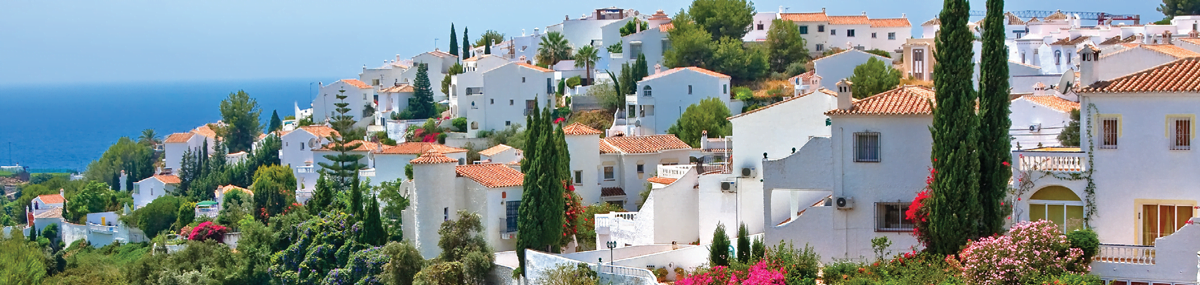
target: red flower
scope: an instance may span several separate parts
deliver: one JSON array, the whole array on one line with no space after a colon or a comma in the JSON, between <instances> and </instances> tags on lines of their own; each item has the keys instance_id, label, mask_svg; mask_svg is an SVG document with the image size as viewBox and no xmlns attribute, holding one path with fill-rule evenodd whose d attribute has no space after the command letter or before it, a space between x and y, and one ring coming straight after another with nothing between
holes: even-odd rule
<instances>
[{"instance_id":1,"label":"red flower","mask_svg":"<svg viewBox=\"0 0 1200 285\"><path fill-rule=\"evenodd\" d=\"M1005 161L1001 163L1003 164L1002 165L1006 166L1007 167L1011 165L1009 162Z\"/></svg>"},{"instance_id":2,"label":"red flower","mask_svg":"<svg viewBox=\"0 0 1200 285\"><path fill-rule=\"evenodd\" d=\"M558 118L553 122L556 124L562 123L564 120L565 122L565 118L560 118L562 117Z\"/></svg>"}]
</instances>

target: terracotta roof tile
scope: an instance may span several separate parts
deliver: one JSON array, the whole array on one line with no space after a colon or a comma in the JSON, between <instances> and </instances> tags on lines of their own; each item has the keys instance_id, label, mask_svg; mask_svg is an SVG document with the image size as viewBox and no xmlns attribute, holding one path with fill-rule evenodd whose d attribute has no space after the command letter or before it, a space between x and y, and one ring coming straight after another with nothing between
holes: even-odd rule
<instances>
[{"instance_id":1,"label":"terracotta roof tile","mask_svg":"<svg viewBox=\"0 0 1200 285\"><path fill-rule=\"evenodd\" d=\"M311 126L303 126L299 128L315 136L323 138L335 136L339 135L337 131L330 127L326 126L315 126L309 125Z\"/></svg>"},{"instance_id":2,"label":"terracotta roof tile","mask_svg":"<svg viewBox=\"0 0 1200 285\"><path fill-rule=\"evenodd\" d=\"M181 183L181 179L178 176L174 175L155 175L152 177L166 184L177 184Z\"/></svg>"},{"instance_id":3,"label":"terracotta roof tile","mask_svg":"<svg viewBox=\"0 0 1200 285\"><path fill-rule=\"evenodd\" d=\"M940 25L940 19L936 17L934 17L934 18L923 23L922 26Z\"/></svg>"},{"instance_id":4,"label":"terracotta roof tile","mask_svg":"<svg viewBox=\"0 0 1200 285\"><path fill-rule=\"evenodd\" d=\"M451 163L455 163L458 161L448 157L434 150L429 150L417 158L410 161L411 164L430 164Z\"/></svg>"},{"instance_id":5,"label":"terracotta roof tile","mask_svg":"<svg viewBox=\"0 0 1200 285\"><path fill-rule=\"evenodd\" d=\"M837 109L826 112L825 115L932 115L931 103L935 100L935 95L934 91L926 87L916 86L903 86L869 97L860 100L854 103L850 109L845 110Z\"/></svg>"},{"instance_id":6,"label":"terracotta roof tile","mask_svg":"<svg viewBox=\"0 0 1200 285\"><path fill-rule=\"evenodd\" d=\"M508 150L513 149L512 147L504 144L499 144L490 148L483 150L479 152L480 155L489 156L493 156L497 154Z\"/></svg>"},{"instance_id":7,"label":"terracotta roof tile","mask_svg":"<svg viewBox=\"0 0 1200 285\"><path fill-rule=\"evenodd\" d=\"M1069 17L1060 10L1057 10L1056 12L1050 15L1045 17L1044 20L1065 20Z\"/></svg>"},{"instance_id":8,"label":"terracotta roof tile","mask_svg":"<svg viewBox=\"0 0 1200 285\"><path fill-rule=\"evenodd\" d=\"M623 188L617 187L605 187L601 189L601 197L625 196L626 194Z\"/></svg>"},{"instance_id":9,"label":"terracotta roof tile","mask_svg":"<svg viewBox=\"0 0 1200 285\"><path fill-rule=\"evenodd\" d=\"M598 135L604 133L600 131L583 124L579 123L574 123L563 128L564 134L567 135Z\"/></svg>"},{"instance_id":10,"label":"terracotta roof tile","mask_svg":"<svg viewBox=\"0 0 1200 285\"><path fill-rule=\"evenodd\" d=\"M217 191L224 195L230 192L235 190L240 191L246 194L253 196L253 192L252 191L242 187L240 187L233 185L226 185L222 186L218 186Z\"/></svg>"},{"instance_id":11,"label":"terracotta roof tile","mask_svg":"<svg viewBox=\"0 0 1200 285\"><path fill-rule=\"evenodd\" d=\"M345 83L361 89L369 89L372 87L371 86L357 79L342 79L344 80L339 80Z\"/></svg>"},{"instance_id":12,"label":"terracotta roof tile","mask_svg":"<svg viewBox=\"0 0 1200 285\"><path fill-rule=\"evenodd\" d=\"M350 151L364 151L362 152L371 151L375 151L380 149L381 144L368 141L358 140L353 140L346 143L347 147L348 146L356 144L359 146ZM333 144L330 142L317 149L313 149L313 151L333 151L329 146Z\"/></svg>"},{"instance_id":13,"label":"terracotta roof tile","mask_svg":"<svg viewBox=\"0 0 1200 285\"><path fill-rule=\"evenodd\" d=\"M492 56L493 55L487 54L483 54L481 55L477 55L463 60L463 62L472 62L477 61L484 58Z\"/></svg>"},{"instance_id":14,"label":"terracotta roof tile","mask_svg":"<svg viewBox=\"0 0 1200 285\"><path fill-rule=\"evenodd\" d=\"M1173 45L1164 44L1162 45L1142 45L1142 47L1147 49L1171 56L1177 58L1200 57L1200 53L1197 53L1190 50L1185 49L1181 47Z\"/></svg>"},{"instance_id":15,"label":"terracotta roof tile","mask_svg":"<svg viewBox=\"0 0 1200 285\"><path fill-rule=\"evenodd\" d=\"M662 32L668 32L674 28L674 27L673 23L665 23L663 24L662 24L658 27L661 33Z\"/></svg>"},{"instance_id":16,"label":"terracotta roof tile","mask_svg":"<svg viewBox=\"0 0 1200 285\"><path fill-rule=\"evenodd\" d=\"M435 49L435 51L427 52L430 54L439 57L458 57L458 56L442 51Z\"/></svg>"},{"instance_id":17,"label":"terracotta roof tile","mask_svg":"<svg viewBox=\"0 0 1200 285\"><path fill-rule=\"evenodd\" d=\"M191 132L210 138L216 138L217 136L215 132L210 126L210 124L206 124L206 125L201 126L191 131Z\"/></svg>"},{"instance_id":18,"label":"terracotta roof tile","mask_svg":"<svg viewBox=\"0 0 1200 285\"><path fill-rule=\"evenodd\" d=\"M655 14L651 15L651 17L647 19L649 20L670 20L669 16L665 14L663 10L657 10Z\"/></svg>"},{"instance_id":19,"label":"terracotta roof tile","mask_svg":"<svg viewBox=\"0 0 1200 285\"><path fill-rule=\"evenodd\" d=\"M707 75L722 78L731 78L730 76L713 71L702 68L696 67L678 67L651 75L644 78L639 82L653 79L662 77L684 70L689 70L701 73Z\"/></svg>"},{"instance_id":20,"label":"terracotta roof tile","mask_svg":"<svg viewBox=\"0 0 1200 285\"><path fill-rule=\"evenodd\" d=\"M524 174L506 165L497 163L490 163L488 164L464 165L456 166L456 173L458 177L465 177L477 182L488 188L516 187L523 185Z\"/></svg>"},{"instance_id":21,"label":"terracotta roof tile","mask_svg":"<svg viewBox=\"0 0 1200 285\"><path fill-rule=\"evenodd\" d=\"M669 185L673 183L678 180L675 178L667 178L659 176L655 176L647 179L647 182L655 183L660 184Z\"/></svg>"},{"instance_id":22,"label":"terracotta roof tile","mask_svg":"<svg viewBox=\"0 0 1200 285\"><path fill-rule=\"evenodd\" d=\"M553 70L526 63L520 62L517 63L517 65L535 70L535 71L544 72L553 72Z\"/></svg>"},{"instance_id":23,"label":"terracotta roof tile","mask_svg":"<svg viewBox=\"0 0 1200 285\"><path fill-rule=\"evenodd\" d=\"M40 195L36 198L40 199L43 203L52 204L56 204L65 203L65 199L62 195L58 194L50 194L48 195Z\"/></svg>"},{"instance_id":24,"label":"terracotta roof tile","mask_svg":"<svg viewBox=\"0 0 1200 285\"><path fill-rule=\"evenodd\" d=\"M1180 41L1186 42L1192 44L1200 45L1200 38L1177 38L1177 40L1182 40ZM1128 37L1132 39L1134 37L1132 36Z\"/></svg>"},{"instance_id":25,"label":"terracotta roof tile","mask_svg":"<svg viewBox=\"0 0 1200 285\"><path fill-rule=\"evenodd\" d=\"M619 151L615 148L605 143L600 143L599 146L599 150L601 154L618 153Z\"/></svg>"},{"instance_id":26,"label":"terracotta roof tile","mask_svg":"<svg viewBox=\"0 0 1200 285\"><path fill-rule=\"evenodd\" d=\"M1053 95L1042 95L1040 96L1024 96L1020 97L1027 100L1043 106L1049 107L1058 111L1068 113L1072 110L1080 108L1080 103L1069 101Z\"/></svg>"},{"instance_id":27,"label":"terracotta roof tile","mask_svg":"<svg viewBox=\"0 0 1200 285\"><path fill-rule=\"evenodd\" d=\"M1041 67L1039 66L1023 63L1012 60L1010 60L1009 63L1015 64L1031 68L1037 69L1041 69Z\"/></svg>"},{"instance_id":28,"label":"terracotta roof tile","mask_svg":"<svg viewBox=\"0 0 1200 285\"><path fill-rule=\"evenodd\" d=\"M778 102L736 115L729 117L730 120L738 118L764 110L780 105L787 102L808 96L812 94L822 94L830 96L836 98L837 96L836 92L827 89L822 87L814 91L800 95L789 98Z\"/></svg>"},{"instance_id":29,"label":"terracotta roof tile","mask_svg":"<svg viewBox=\"0 0 1200 285\"><path fill-rule=\"evenodd\" d=\"M415 88L411 85L407 84L400 84L390 87L384 88L380 91L383 93L411 93L415 92Z\"/></svg>"},{"instance_id":30,"label":"terracotta roof tile","mask_svg":"<svg viewBox=\"0 0 1200 285\"><path fill-rule=\"evenodd\" d=\"M164 143L185 143L190 140L194 133L189 132L187 133L175 133L168 136L164 141Z\"/></svg>"},{"instance_id":31,"label":"terracotta roof tile","mask_svg":"<svg viewBox=\"0 0 1200 285\"><path fill-rule=\"evenodd\" d=\"M1024 25L1027 23L1026 22L1022 20L1017 16L1011 12L1005 12L1004 15L1005 16L1007 21L1007 25Z\"/></svg>"},{"instance_id":32,"label":"terracotta roof tile","mask_svg":"<svg viewBox=\"0 0 1200 285\"><path fill-rule=\"evenodd\" d=\"M1025 22L1028 24L1040 23L1038 24L1042 23L1041 22L1037 17L1033 17L1029 20Z\"/></svg>"},{"instance_id":33,"label":"terracotta roof tile","mask_svg":"<svg viewBox=\"0 0 1200 285\"><path fill-rule=\"evenodd\" d=\"M50 218L62 218L62 212L63 208L61 207L54 207L36 215L34 217L39 219Z\"/></svg>"},{"instance_id":34,"label":"terracotta roof tile","mask_svg":"<svg viewBox=\"0 0 1200 285\"><path fill-rule=\"evenodd\" d=\"M796 22L828 22L828 16L823 12L817 12L813 13L784 13L780 15L780 19Z\"/></svg>"},{"instance_id":35,"label":"terracotta roof tile","mask_svg":"<svg viewBox=\"0 0 1200 285\"><path fill-rule=\"evenodd\" d=\"M600 140L602 145L606 144L612 147L617 151L625 153L654 153L671 150L691 149L690 146L673 135L653 135L649 136L631 136L611 137Z\"/></svg>"},{"instance_id":36,"label":"terracotta roof tile","mask_svg":"<svg viewBox=\"0 0 1200 285\"><path fill-rule=\"evenodd\" d=\"M1116 44L1123 43L1125 42L1120 35L1118 35L1111 38L1109 38L1098 44L1103 45L1112 45ZM1130 36L1129 38L1131 39L1134 37Z\"/></svg>"},{"instance_id":37,"label":"terracotta roof tile","mask_svg":"<svg viewBox=\"0 0 1200 285\"><path fill-rule=\"evenodd\" d=\"M1080 44L1089 39L1091 37L1085 36L1079 36L1073 39L1069 37L1065 37L1051 44L1052 45L1070 45L1072 46Z\"/></svg>"},{"instance_id":38,"label":"terracotta roof tile","mask_svg":"<svg viewBox=\"0 0 1200 285\"><path fill-rule=\"evenodd\" d=\"M1200 92L1200 58L1193 57L1173 61L1162 65L1106 81L1100 81L1081 89L1079 93L1125 93L1148 92Z\"/></svg>"},{"instance_id":39,"label":"terracotta roof tile","mask_svg":"<svg viewBox=\"0 0 1200 285\"><path fill-rule=\"evenodd\" d=\"M870 27L911 27L910 21L906 18L888 18L884 19L869 19Z\"/></svg>"},{"instance_id":40,"label":"terracotta roof tile","mask_svg":"<svg viewBox=\"0 0 1200 285\"><path fill-rule=\"evenodd\" d=\"M425 153L431 149L443 154L465 152L468 150L464 149L451 147L435 143L421 142L406 142L404 143L400 143L395 146L387 146L382 149L382 151L376 151L377 154L412 154L416 155Z\"/></svg>"},{"instance_id":41,"label":"terracotta roof tile","mask_svg":"<svg viewBox=\"0 0 1200 285\"><path fill-rule=\"evenodd\" d=\"M857 15L855 16L827 16L828 20L831 25L867 25L872 24L866 15Z\"/></svg>"}]
</instances>

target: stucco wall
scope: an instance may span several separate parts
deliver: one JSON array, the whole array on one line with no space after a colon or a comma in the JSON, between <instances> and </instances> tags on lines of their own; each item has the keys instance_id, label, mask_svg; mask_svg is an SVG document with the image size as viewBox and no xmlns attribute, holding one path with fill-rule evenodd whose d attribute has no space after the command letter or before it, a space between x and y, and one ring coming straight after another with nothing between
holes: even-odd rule
<instances>
[{"instance_id":1,"label":"stucco wall","mask_svg":"<svg viewBox=\"0 0 1200 285\"><path fill-rule=\"evenodd\" d=\"M854 68L867 62L869 58L873 57L884 62L885 64L890 65L892 59L856 50L851 50L812 61L816 75L821 76L821 87L831 90L837 90L836 85L839 80L852 77ZM839 34L844 33L844 29L839 29ZM844 49L844 46L838 46Z\"/></svg>"}]
</instances>

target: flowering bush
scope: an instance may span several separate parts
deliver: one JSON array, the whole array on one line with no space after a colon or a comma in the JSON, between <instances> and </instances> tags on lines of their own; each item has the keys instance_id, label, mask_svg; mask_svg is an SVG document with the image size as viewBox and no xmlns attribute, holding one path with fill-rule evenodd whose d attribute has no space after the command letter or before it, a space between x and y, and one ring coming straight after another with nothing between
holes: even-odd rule
<instances>
[{"instance_id":1,"label":"flowering bush","mask_svg":"<svg viewBox=\"0 0 1200 285\"><path fill-rule=\"evenodd\" d=\"M932 197L931 186L937 174L937 169L929 168L930 173L927 177L927 186L914 198L905 214L907 219L913 222L914 226L913 234L922 245L929 245L929 227L928 218L930 210L927 206L926 200Z\"/></svg>"},{"instance_id":2,"label":"flowering bush","mask_svg":"<svg viewBox=\"0 0 1200 285\"><path fill-rule=\"evenodd\" d=\"M785 281L785 272L776 265L763 260L755 264L745 271L735 271L723 266L717 266L712 268L706 272L698 272L689 276L685 277L678 275L675 284L680 285L714 285L737 284L776 285L788 284Z\"/></svg>"},{"instance_id":3,"label":"flowering bush","mask_svg":"<svg viewBox=\"0 0 1200 285\"><path fill-rule=\"evenodd\" d=\"M1041 220L1034 222L1023 222L1013 226L1007 235L988 237L970 243L960 254L961 259L954 263L949 256L946 260L959 266L964 280L971 284L1008 284L1016 282L1024 283L1036 281L1041 276L1053 276L1072 273L1081 274L1089 272L1091 267L1082 263L1083 250L1071 247L1066 236L1062 234L1058 226L1049 221Z\"/></svg>"},{"instance_id":4,"label":"flowering bush","mask_svg":"<svg viewBox=\"0 0 1200 285\"><path fill-rule=\"evenodd\" d=\"M199 241L214 240L218 242L223 243L224 236L227 231L226 227L212 223L213 222L206 221L193 228L191 232L188 236L188 240Z\"/></svg>"},{"instance_id":5,"label":"flowering bush","mask_svg":"<svg viewBox=\"0 0 1200 285\"><path fill-rule=\"evenodd\" d=\"M724 266L716 266L706 270L700 270L684 278L678 278L675 284L678 285L720 285L729 284L730 278L732 271Z\"/></svg>"}]
</instances>

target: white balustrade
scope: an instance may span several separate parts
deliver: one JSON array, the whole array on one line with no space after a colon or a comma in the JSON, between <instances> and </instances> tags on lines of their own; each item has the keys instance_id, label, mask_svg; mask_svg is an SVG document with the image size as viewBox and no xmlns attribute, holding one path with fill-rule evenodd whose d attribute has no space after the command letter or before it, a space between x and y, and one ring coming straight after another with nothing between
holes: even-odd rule
<instances>
[{"instance_id":1,"label":"white balustrade","mask_svg":"<svg viewBox=\"0 0 1200 285\"><path fill-rule=\"evenodd\" d=\"M1097 262L1143 265L1151 265L1155 264L1155 248L1151 246L1108 244L1100 244L1099 251L1094 259Z\"/></svg>"},{"instance_id":2,"label":"white balustrade","mask_svg":"<svg viewBox=\"0 0 1200 285\"><path fill-rule=\"evenodd\" d=\"M659 165L657 168L657 173L659 177L672 178L678 179L683 177L687 172L691 170L694 166L690 165Z\"/></svg>"},{"instance_id":3,"label":"white balustrade","mask_svg":"<svg viewBox=\"0 0 1200 285\"><path fill-rule=\"evenodd\" d=\"M314 167L312 166L299 166L295 167L297 173L315 173Z\"/></svg>"},{"instance_id":4,"label":"white balustrade","mask_svg":"<svg viewBox=\"0 0 1200 285\"><path fill-rule=\"evenodd\" d=\"M359 176L366 177L374 177L376 173L376 170L373 168L369 169L367 169L359 170Z\"/></svg>"},{"instance_id":5,"label":"white balustrade","mask_svg":"<svg viewBox=\"0 0 1200 285\"><path fill-rule=\"evenodd\" d=\"M1016 170L1021 171L1072 172L1083 172L1087 170L1087 154L1083 152L1060 152L1038 151L1020 151L1015 153L1014 161L1016 165Z\"/></svg>"}]
</instances>

